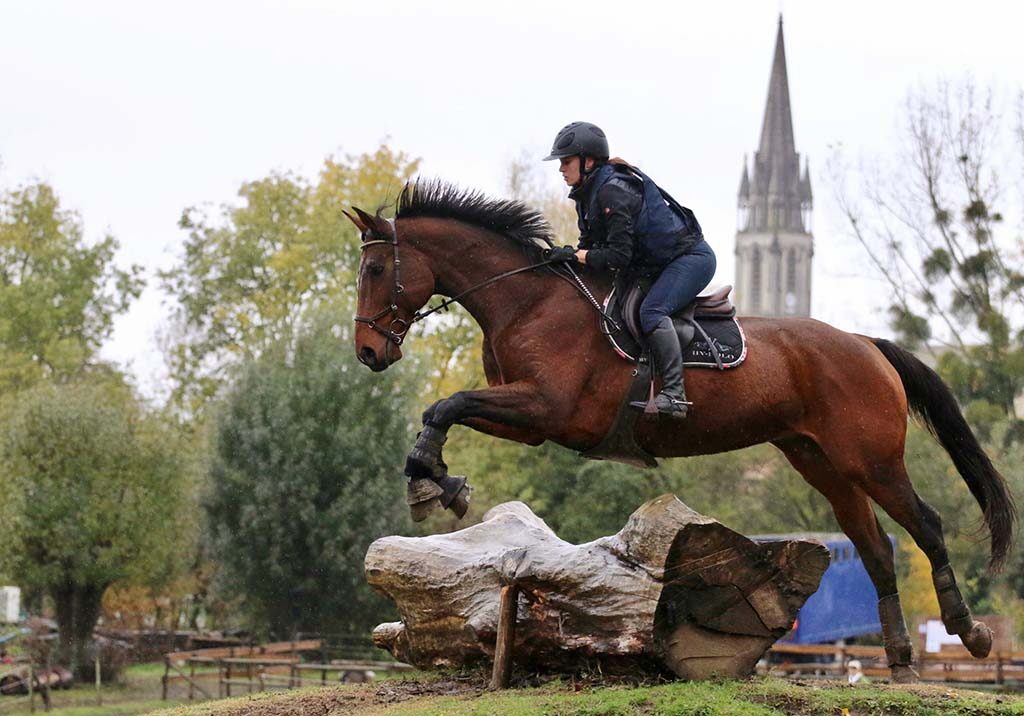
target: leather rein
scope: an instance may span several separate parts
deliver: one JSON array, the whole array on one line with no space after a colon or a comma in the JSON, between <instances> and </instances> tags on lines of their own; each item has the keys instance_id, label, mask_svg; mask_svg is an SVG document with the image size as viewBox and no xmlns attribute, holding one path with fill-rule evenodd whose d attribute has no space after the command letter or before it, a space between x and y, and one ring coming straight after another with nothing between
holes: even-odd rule
<instances>
[{"instance_id":1,"label":"leather rein","mask_svg":"<svg viewBox=\"0 0 1024 716\"><path fill-rule=\"evenodd\" d=\"M400 277L401 262L398 247L397 228L394 221L390 219L393 239L376 239L362 242L360 249L362 251L373 245L387 244L393 246L393 257L394 269L390 304L372 316L354 316L356 322L365 324L385 337L390 343L400 347L412 325L441 310L447 311L451 304L471 293L503 279L550 265L555 274L573 285L603 317L613 325L616 324L605 312L570 265L562 264L571 278L562 273L556 267L559 262L554 262L548 259L523 267L498 274L478 283L450 298L445 298L437 305L424 310L416 310L408 321L399 317L398 298L405 290ZM386 328L379 324L379 320L391 315L391 320Z\"/></svg>"}]
</instances>

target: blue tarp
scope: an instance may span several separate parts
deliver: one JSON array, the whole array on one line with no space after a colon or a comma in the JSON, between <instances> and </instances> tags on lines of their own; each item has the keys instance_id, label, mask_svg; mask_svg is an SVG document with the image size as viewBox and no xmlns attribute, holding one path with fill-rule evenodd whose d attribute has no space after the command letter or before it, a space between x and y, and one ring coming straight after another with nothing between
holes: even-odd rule
<instances>
[{"instance_id":1,"label":"blue tarp","mask_svg":"<svg viewBox=\"0 0 1024 716\"><path fill-rule=\"evenodd\" d=\"M844 535L828 534L800 534L796 535L769 535L753 537L758 542L788 539L812 539L824 543L831 553L831 562L822 578L818 589L799 610L794 630L781 640L790 643L807 644L831 642L882 632L877 609L877 593L854 546ZM895 537L889 536L891 541L895 549Z\"/></svg>"}]
</instances>

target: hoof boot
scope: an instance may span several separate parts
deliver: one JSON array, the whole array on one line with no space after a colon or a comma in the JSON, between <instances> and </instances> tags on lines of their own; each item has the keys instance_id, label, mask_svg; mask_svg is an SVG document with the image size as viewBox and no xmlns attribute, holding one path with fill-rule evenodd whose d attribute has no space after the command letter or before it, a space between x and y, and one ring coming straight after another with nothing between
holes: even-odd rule
<instances>
[{"instance_id":1,"label":"hoof boot","mask_svg":"<svg viewBox=\"0 0 1024 716\"><path fill-rule=\"evenodd\" d=\"M435 457L415 448L407 457L404 472L410 479L427 479L439 482L447 473L447 466Z\"/></svg>"}]
</instances>

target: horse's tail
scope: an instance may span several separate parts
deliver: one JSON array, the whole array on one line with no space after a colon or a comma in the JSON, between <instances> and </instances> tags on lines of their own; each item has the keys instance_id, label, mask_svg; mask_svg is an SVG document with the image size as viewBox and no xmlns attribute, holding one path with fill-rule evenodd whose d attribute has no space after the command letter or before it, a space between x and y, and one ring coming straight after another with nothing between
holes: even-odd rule
<instances>
[{"instance_id":1,"label":"horse's tail","mask_svg":"<svg viewBox=\"0 0 1024 716\"><path fill-rule=\"evenodd\" d=\"M981 508L991 537L991 553L989 569L994 572L1001 568L1011 547L1017 515L1015 504L1003 477L994 467L965 420L951 391L938 375L910 352L886 340L874 338L873 342L898 373L903 384L911 411L918 417L949 454L954 464Z\"/></svg>"}]
</instances>

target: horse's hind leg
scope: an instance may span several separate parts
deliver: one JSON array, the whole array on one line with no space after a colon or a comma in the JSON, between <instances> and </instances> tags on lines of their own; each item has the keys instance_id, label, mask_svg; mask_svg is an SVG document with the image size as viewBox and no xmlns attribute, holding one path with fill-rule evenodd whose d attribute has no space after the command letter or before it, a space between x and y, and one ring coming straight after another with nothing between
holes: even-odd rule
<instances>
[{"instance_id":1,"label":"horse's hind leg","mask_svg":"<svg viewBox=\"0 0 1024 716\"><path fill-rule=\"evenodd\" d=\"M973 657L983 658L989 654L992 643L992 632L984 623L974 620L957 586L943 537L941 519L937 512L918 496L908 478L903 461L899 460L897 465L888 473L885 480L873 479L864 486L873 500L908 532L928 558L932 567L933 582L938 598L943 623L948 633L958 635Z\"/></svg>"},{"instance_id":2,"label":"horse's hind leg","mask_svg":"<svg viewBox=\"0 0 1024 716\"><path fill-rule=\"evenodd\" d=\"M894 682L905 683L916 681L918 676L912 667L913 647L905 622L898 594L892 545L878 521L869 498L855 483L837 471L817 444L805 437L775 443L806 480L829 500L839 525L854 544L879 597L878 607L883 634L883 644Z\"/></svg>"}]
</instances>

